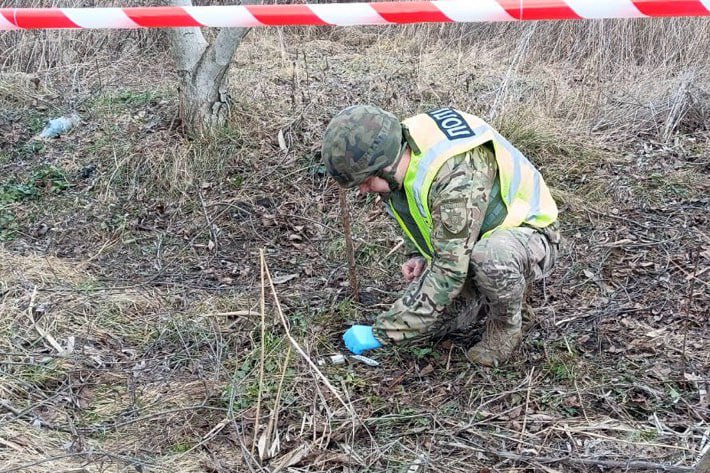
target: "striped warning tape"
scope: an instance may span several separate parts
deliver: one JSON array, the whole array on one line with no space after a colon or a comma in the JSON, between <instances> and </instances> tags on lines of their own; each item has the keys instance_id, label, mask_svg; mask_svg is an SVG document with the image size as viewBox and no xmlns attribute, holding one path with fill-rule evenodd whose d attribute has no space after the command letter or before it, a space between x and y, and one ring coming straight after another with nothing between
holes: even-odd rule
<instances>
[{"instance_id":1,"label":"striped warning tape","mask_svg":"<svg viewBox=\"0 0 710 473\"><path fill-rule=\"evenodd\" d=\"M0 9L0 30L78 28L96 29L186 27L204 26L209 27L238 27L316 25L338 25L342 26L396 24L436 22L479 22L609 18L688 16L710 16L710 0L441 0L437 1L408 1L361 3L178 7L98 8L46 8L42 9L6 8Z\"/></svg>"}]
</instances>

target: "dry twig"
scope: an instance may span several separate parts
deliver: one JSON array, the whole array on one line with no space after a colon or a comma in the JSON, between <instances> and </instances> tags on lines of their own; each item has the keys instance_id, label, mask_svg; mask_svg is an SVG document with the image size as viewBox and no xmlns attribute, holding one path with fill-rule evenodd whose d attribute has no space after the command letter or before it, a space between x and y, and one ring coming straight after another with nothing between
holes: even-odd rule
<instances>
[{"instance_id":1,"label":"dry twig","mask_svg":"<svg viewBox=\"0 0 710 473\"><path fill-rule=\"evenodd\" d=\"M354 253L354 249L351 231L350 213L345 189L339 188L339 195L344 237L345 241L348 264L349 277L352 295L353 299L357 302L359 298L359 287L356 270Z\"/></svg>"},{"instance_id":2,"label":"dry twig","mask_svg":"<svg viewBox=\"0 0 710 473\"><path fill-rule=\"evenodd\" d=\"M252 457L256 447L260 421L263 382L264 376L265 350L265 261L263 249L260 249L260 265L261 287L260 312L261 317L260 321L261 329L260 338L261 336L261 347L259 371L259 389L256 408L255 422L253 439L251 451Z\"/></svg>"},{"instance_id":3,"label":"dry twig","mask_svg":"<svg viewBox=\"0 0 710 473\"><path fill-rule=\"evenodd\" d=\"M454 442L449 442L446 445L456 448L490 454L509 460L529 463L552 464L556 463L567 464L578 466L592 466L612 468L622 468L626 471L635 470L644 471L657 470L674 473L692 473L694 468L681 466L666 465L649 461L630 459L626 461L594 459L590 459L570 457L551 457L524 455L515 454L510 452L489 450L482 448Z\"/></svg>"},{"instance_id":4,"label":"dry twig","mask_svg":"<svg viewBox=\"0 0 710 473\"><path fill-rule=\"evenodd\" d=\"M311 359L303 350L291 334L288 323L283 313L276 291L266 260L264 263L265 273L267 277L276 306L278 314L280 318L287 337L291 344L302 357L330 391L353 418L356 418L356 414L351 406L345 402L337 390L330 382L326 376L322 373Z\"/></svg>"},{"instance_id":5,"label":"dry twig","mask_svg":"<svg viewBox=\"0 0 710 473\"><path fill-rule=\"evenodd\" d=\"M39 326L33 317L34 303L38 287L34 286L33 291L31 295L30 302L27 311L27 316L33 328L57 351L59 355L63 355L65 351L52 335L47 332Z\"/></svg>"}]
</instances>

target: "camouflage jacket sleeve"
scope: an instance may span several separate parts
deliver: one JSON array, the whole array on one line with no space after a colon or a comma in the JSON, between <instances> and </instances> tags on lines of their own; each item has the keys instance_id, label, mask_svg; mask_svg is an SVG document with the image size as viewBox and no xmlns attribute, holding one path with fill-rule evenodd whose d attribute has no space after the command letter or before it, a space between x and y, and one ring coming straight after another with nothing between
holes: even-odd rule
<instances>
[{"instance_id":1,"label":"camouflage jacket sleeve","mask_svg":"<svg viewBox=\"0 0 710 473\"><path fill-rule=\"evenodd\" d=\"M383 343L396 342L424 337L436 329L448 305L459 295L467 277L471 251L476 242L488 203L488 194L496 176L497 168L493 154L484 147L480 147L448 160L438 173L429 196L429 202L433 223L431 238L434 251L431 264L420 278L412 282L404 294L390 309L379 316L374 325L374 334Z\"/></svg>"}]
</instances>

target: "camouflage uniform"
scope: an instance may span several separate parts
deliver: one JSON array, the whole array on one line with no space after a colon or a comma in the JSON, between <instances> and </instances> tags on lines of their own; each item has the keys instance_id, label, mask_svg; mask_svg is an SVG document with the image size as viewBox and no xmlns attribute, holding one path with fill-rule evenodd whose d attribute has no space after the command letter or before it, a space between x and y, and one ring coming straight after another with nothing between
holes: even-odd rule
<instances>
[{"instance_id":1,"label":"camouflage uniform","mask_svg":"<svg viewBox=\"0 0 710 473\"><path fill-rule=\"evenodd\" d=\"M418 279L412 282L404 294L389 310L378 317L371 332L381 344L416 339L444 333L472 322L482 301L488 305L489 317L483 339L466 354L472 362L493 367L508 357L521 338L521 305L526 284L547 275L555 262L559 240L555 223L541 230L528 226L495 230L479 242L480 236L496 228L509 216L502 198L497 159L487 144L447 159L437 173L429 191L428 203L432 224L428 241L419 231L412 232L413 227L419 228L409 209L406 186L400 184L395 177L397 166L407 147L400 122L394 115L372 106L353 106L345 109L332 119L324 135L322 151L324 163L329 174L343 187L355 187L373 175L388 180L391 192L387 200L401 221L424 249L431 242L432 252L431 264ZM448 121L457 126L463 120L457 111L443 110L432 118L442 120L439 129Z\"/></svg>"},{"instance_id":2,"label":"camouflage uniform","mask_svg":"<svg viewBox=\"0 0 710 473\"><path fill-rule=\"evenodd\" d=\"M469 300L457 306L477 304L481 295L488 307L490 323L506 323L513 327L520 327L522 299L526 284L546 276L552 268L557 255L559 239L555 226L540 230L525 226L494 231L489 237L479 241L479 236L500 224L506 216L505 206L500 198L496 160L491 150L485 145L448 160L438 173L429 196L433 225L431 240L434 252L431 264L419 278L411 283L405 293L390 309L379 316L374 324L374 335L383 343L414 340L448 331L474 321L476 310L464 310L462 319L451 322L463 313L453 310L452 302L466 289L462 297ZM402 188L389 195L390 202L407 201ZM398 212L405 207L398 206Z\"/></svg>"}]
</instances>

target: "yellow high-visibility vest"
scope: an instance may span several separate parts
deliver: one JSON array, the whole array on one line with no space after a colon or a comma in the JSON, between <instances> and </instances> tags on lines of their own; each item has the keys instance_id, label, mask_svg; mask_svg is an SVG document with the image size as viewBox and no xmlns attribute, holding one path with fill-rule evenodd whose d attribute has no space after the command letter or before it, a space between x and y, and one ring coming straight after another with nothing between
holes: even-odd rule
<instances>
[{"instance_id":1,"label":"yellow high-visibility vest","mask_svg":"<svg viewBox=\"0 0 710 473\"><path fill-rule=\"evenodd\" d=\"M481 236L485 238L498 229L517 227L525 224L541 229L557 221L558 209L541 175L522 153L481 118L450 108L441 108L409 118L403 122L413 143L410 143L411 159L403 183L407 198L408 209L427 247L423 248L413 235L414 229L410 229L391 203L390 210L405 233L427 259L431 259L433 251L431 243L432 219L428 202L429 192L437 173L448 159L487 143L492 144L497 164L500 184L500 196L507 209L507 216L501 224Z\"/></svg>"}]
</instances>

